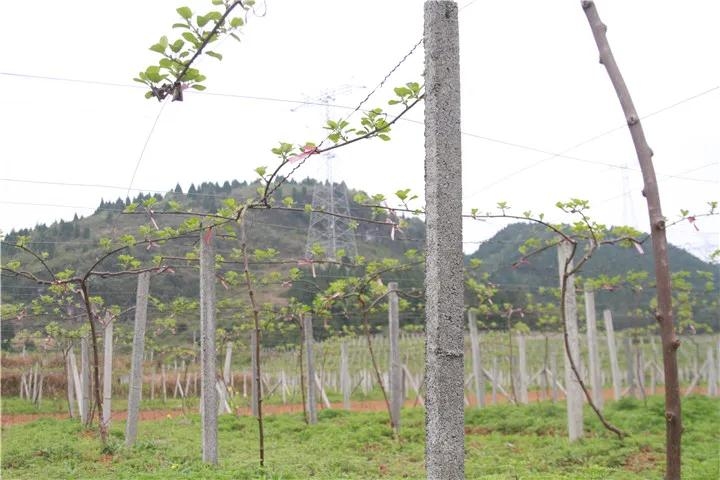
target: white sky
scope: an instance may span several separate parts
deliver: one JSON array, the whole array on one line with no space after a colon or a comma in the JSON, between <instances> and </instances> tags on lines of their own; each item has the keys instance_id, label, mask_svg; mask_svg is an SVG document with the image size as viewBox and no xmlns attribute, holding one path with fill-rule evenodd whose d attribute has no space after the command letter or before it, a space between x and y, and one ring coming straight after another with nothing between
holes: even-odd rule
<instances>
[{"instance_id":1,"label":"white sky","mask_svg":"<svg viewBox=\"0 0 720 480\"><path fill-rule=\"evenodd\" d=\"M279 140L298 143L322 140L325 108L277 100L312 101L331 93L336 105L354 107L421 38L423 6L420 0L370 2L267 0L265 17L250 16L241 44L230 39L214 49L225 55L222 62L206 57L197 65L208 77L206 94L187 94L185 102L161 104L143 97L144 89L131 79L158 57L147 49L162 35L177 36L175 7L186 5L202 13L210 8L210 0L96 2L93 0L4 2L0 42L0 228L3 232L93 213L99 202L144 192L166 192L179 182L184 188L204 181L253 180L255 166L276 164L270 150ZM563 219L553 204L572 197L590 200L593 218L605 224L630 224L647 232L647 215L636 157L617 99L602 65L579 0L546 2L530 1L464 0L460 4L464 208L490 211L498 201L507 201L515 212L543 212L556 222ZM713 0L680 1L597 1L615 55L642 118L643 125L654 156L665 216L674 219L682 207L702 214L708 201L720 199L720 64L718 60L720 4ZM334 179L368 192L388 194L409 187L422 196L424 170L422 108L416 108L392 130L392 142L364 141L338 151L333 166ZM703 257L718 246L720 222L717 217L698 221L699 232L686 222L669 230L670 241ZM385 106L394 86L422 80L423 50L419 47L365 106ZM500 222L467 222L463 238L468 252L503 226ZM296 178L323 176L324 162L317 158L307 162ZM348 108L330 108L332 118L346 117Z\"/></svg>"}]
</instances>

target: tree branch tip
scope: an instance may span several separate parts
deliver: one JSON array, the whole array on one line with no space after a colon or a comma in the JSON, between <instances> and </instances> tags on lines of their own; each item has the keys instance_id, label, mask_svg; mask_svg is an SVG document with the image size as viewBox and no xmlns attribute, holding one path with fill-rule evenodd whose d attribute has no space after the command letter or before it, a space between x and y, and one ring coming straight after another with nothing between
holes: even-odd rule
<instances>
[{"instance_id":1,"label":"tree branch tip","mask_svg":"<svg viewBox=\"0 0 720 480\"><path fill-rule=\"evenodd\" d=\"M594 3L592 0L583 0L581 3L583 9L587 9L592 7Z\"/></svg>"}]
</instances>

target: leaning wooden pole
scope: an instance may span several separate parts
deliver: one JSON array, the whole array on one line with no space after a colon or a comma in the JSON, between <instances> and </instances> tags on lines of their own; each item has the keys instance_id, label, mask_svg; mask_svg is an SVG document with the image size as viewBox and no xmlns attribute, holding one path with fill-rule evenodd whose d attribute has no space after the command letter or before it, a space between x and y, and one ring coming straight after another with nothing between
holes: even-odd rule
<instances>
[{"instance_id":1,"label":"leaning wooden pole","mask_svg":"<svg viewBox=\"0 0 720 480\"><path fill-rule=\"evenodd\" d=\"M640 120L633 103L628 89L612 54L606 34L607 27L601 21L594 2L585 0L581 2L599 51L600 61L605 67L615 90L625 116L635 148L643 178L643 193L647 203L653 252L654 257L657 295L657 308L655 315L660 327L663 354L665 385L666 455L666 480L681 479L681 442L682 430L680 390L677 363L677 353L680 343L674 328L671 293L671 278L669 269L667 240L658 187L652 159L653 152L647 144Z\"/></svg>"},{"instance_id":2,"label":"leaning wooden pole","mask_svg":"<svg viewBox=\"0 0 720 480\"><path fill-rule=\"evenodd\" d=\"M425 277L426 299L426 474L429 479L464 479L464 345L462 223L462 186L460 117L459 32L457 3L450 1L432 1L425 2L424 33L425 59L425 189L426 211L426 262Z\"/></svg>"}]
</instances>

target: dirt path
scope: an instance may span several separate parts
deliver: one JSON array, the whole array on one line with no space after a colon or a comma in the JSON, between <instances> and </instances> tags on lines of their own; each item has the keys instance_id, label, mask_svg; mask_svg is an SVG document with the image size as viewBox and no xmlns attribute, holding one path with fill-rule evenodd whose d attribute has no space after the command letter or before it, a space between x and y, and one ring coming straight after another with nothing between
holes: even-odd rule
<instances>
[{"instance_id":1,"label":"dirt path","mask_svg":"<svg viewBox=\"0 0 720 480\"><path fill-rule=\"evenodd\" d=\"M39 413L37 414L3 414L0 418L0 422L2 426L28 423L43 418L50 418L63 419L68 418L68 413ZM181 408L174 409L140 410L140 421L149 421L182 416L183 412ZM370 401L351 401L351 411L363 412L374 411L382 411L386 409L386 403L382 400L374 400ZM270 414L299 413L303 411L303 405L299 404L278 405L272 404L263 405L263 414ZM549 392L536 391L528 391L529 403L550 400ZM127 411L118 411L113 413L112 421L124 421L127 417ZM250 407L240 407L236 409L238 415L247 416L251 415ZM613 400L613 390L609 388L604 390L604 400ZM498 393L496 400L498 404L508 403L508 398ZM405 407L411 407L421 405L413 398L405 402ZM342 403L331 403L333 409L343 409ZM491 394L486 394L486 405L492 405ZM703 394L705 389L696 387L694 393ZM658 387L655 392L658 396L663 393L662 387ZM475 406L475 400L472 396L468 398L471 406ZM563 392L558 392L560 402L564 400ZM324 405L318 404L318 409L323 409Z\"/></svg>"}]
</instances>

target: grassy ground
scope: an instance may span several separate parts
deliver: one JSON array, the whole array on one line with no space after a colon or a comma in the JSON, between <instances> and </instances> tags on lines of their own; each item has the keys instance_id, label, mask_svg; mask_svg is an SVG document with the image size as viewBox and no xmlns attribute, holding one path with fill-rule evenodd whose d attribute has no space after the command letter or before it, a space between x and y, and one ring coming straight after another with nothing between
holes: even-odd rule
<instances>
[{"instance_id":1,"label":"grassy ground","mask_svg":"<svg viewBox=\"0 0 720 480\"><path fill-rule=\"evenodd\" d=\"M385 413L350 413L338 410L321 410L318 425L308 427L297 413L266 417L265 470L258 469L257 424L254 418L223 415L219 422L220 466L205 466L201 460L199 415L140 423L137 445L128 449L122 445L124 424L118 421L112 426L110 444L103 451L94 431L84 431L76 421L48 419L2 428L2 479L159 479L166 478L307 479L423 478L424 414L420 408L403 410L401 440L393 440ZM566 441L565 412L562 404L541 403L524 406L499 405L480 410L468 410L466 416L466 477L471 478L504 479L637 479L662 478L664 432L662 398L652 397L645 406L641 401L626 399L606 406L609 419L632 435L621 441L603 430L590 412L586 412L586 438L571 445ZM720 471L720 401L693 395L683 403L685 433L683 439L684 479L719 479Z\"/></svg>"}]
</instances>

